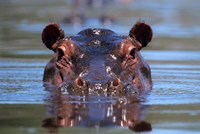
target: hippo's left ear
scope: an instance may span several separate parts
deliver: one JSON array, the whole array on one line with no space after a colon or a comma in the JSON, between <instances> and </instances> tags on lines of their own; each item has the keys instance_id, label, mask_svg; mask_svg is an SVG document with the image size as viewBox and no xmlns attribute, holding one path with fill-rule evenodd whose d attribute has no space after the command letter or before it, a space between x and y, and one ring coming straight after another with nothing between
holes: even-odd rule
<instances>
[{"instance_id":1,"label":"hippo's left ear","mask_svg":"<svg viewBox=\"0 0 200 134\"><path fill-rule=\"evenodd\" d=\"M47 25L44 29L42 33L42 40L45 46L50 49L54 51L55 51L55 47L57 46L54 45L56 42L57 41L64 38L65 34L64 36L64 31L60 28L58 24L54 23L51 23Z\"/></svg>"},{"instance_id":2,"label":"hippo's left ear","mask_svg":"<svg viewBox=\"0 0 200 134\"><path fill-rule=\"evenodd\" d=\"M137 22L132 28L129 32L129 36L132 38L136 39L137 41L141 43L142 47L146 47L149 42L151 41L153 34L151 27L147 24L143 22Z\"/></svg>"}]
</instances>

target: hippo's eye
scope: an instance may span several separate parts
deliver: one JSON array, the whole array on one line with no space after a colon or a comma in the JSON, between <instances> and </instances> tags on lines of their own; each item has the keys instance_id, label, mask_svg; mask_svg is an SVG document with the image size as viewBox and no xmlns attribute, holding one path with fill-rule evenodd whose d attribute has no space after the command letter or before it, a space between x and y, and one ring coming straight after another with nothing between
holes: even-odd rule
<instances>
[{"instance_id":1,"label":"hippo's eye","mask_svg":"<svg viewBox=\"0 0 200 134\"><path fill-rule=\"evenodd\" d=\"M135 58L135 54L136 50L134 47L133 49L131 49L130 53L129 53L133 59Z\"/></svg>"},{"instance_id":2,"label":"hippo's eye","mask_svg":"<svg viewBox=\"0 0 200 134\"><path fill-rule=\"evenodd\" d=\"M62 49L58 49L58 57L57 61L60 61L64 55L64 53Z\"/></svg>"}]
</instances>

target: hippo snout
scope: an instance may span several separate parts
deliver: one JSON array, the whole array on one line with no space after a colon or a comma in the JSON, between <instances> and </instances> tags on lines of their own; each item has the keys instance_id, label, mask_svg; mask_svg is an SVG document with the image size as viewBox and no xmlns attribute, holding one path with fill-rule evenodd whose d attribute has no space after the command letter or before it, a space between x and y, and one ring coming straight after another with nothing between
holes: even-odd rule
<instances>
[{"instance_id":1,"label":"hippo snout","mask_svg":"<svg viewBox=\"0 0 200 134\"><path fill-rule=\"evenodd\" d=\"M86 94L84 95L91 94L110 94L110 95L114 94L118 94L118 92L123 92L123 90L125 90L123 85L119 78L113 79L103 83L102 80L100 83L100 81L95 83L94 81L86 81L84 78L78 77L74 82L68 85L67 90L70 93L83 94L81 95Z\"/></svg>"},{"instance_id":2,"label":"hippo snout","mask_svg":"<svg viewBox=\"0 0 200 134\"><path fill-rule=\"evenodd\" d=\"M106 83L95 83L87 81L86 81L82 78L78 77L74 82L67 84L66 83L61 85L60 90L64 93L65 93L73 95L79 95L83 96L92 95L100 95L113 96L130 95L136 95L139 93L138 89L134 88L132 84L123 84L119 78L114 79L109 81Z\"/></svg>"}]
</instances>

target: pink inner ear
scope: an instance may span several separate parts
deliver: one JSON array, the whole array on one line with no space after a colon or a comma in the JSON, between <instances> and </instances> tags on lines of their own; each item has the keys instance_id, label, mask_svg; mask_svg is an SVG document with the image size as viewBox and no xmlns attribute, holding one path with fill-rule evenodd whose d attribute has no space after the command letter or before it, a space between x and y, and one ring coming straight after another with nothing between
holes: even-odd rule
<instances>
[{"instance_id":1,"label":"pink inner ear","mask_svg":"<svg viewBox=\"0 0 200 134\"><path fill-rule=\"evenodd\" d=\"M148 24L141 22L137 22L130 31L129 34L130 37L135 37L137 41L139 41L142 45L143 47L147 46L147 44L151 41L153 33L152 34L152 30L151 28Z\"/></svg>"},{"instance_id":2,"label":"pink inner ear","mask_svg":"<svg viewBox=\"0 0 200 134\"><path fill-rule=\"evenodd\" d=\"M52 23L48 25L47 25L44 29L42 33L42 40L44 44L45 44L47 48L52 49L52 45L58 40L64 38L64 32L56 23Z\"/></svg>"}]
</instances>

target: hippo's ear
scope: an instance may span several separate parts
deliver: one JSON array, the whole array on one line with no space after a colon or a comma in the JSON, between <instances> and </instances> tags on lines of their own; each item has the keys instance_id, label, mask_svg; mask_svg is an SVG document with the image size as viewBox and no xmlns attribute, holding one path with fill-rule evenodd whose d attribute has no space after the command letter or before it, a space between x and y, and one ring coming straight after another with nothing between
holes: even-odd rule
<instances>
[{"instance_id":1,"label":"hippo's ear","mask_svg":"<svg viewBox=\"0 0 200 134\"><path fill-rule=\"evenodd\" d=\"M137 22L132 28L129 32L129 35L131 38L135 38L137 41L141 43L142 47L146 47L149 42L151 41L153 34L151 27L147 24L143 22Z\"/></svg>"},{"instance_id":2,"label":"hippo's ear","mask_svg":"<svg viewBox=\"0 0 200 134\"><path fill-rule=\"evenodd\" d=\"M63 38L64 38L65 34L64 36L64 31L58 26L59 25L55 23L51 23L49 24L44 28L41 37L42 35L42 40L46 47L54 51L55 47L55 45L53 48L53 46L56 42L57 41Z\"/></svg>"}]
</instances>

